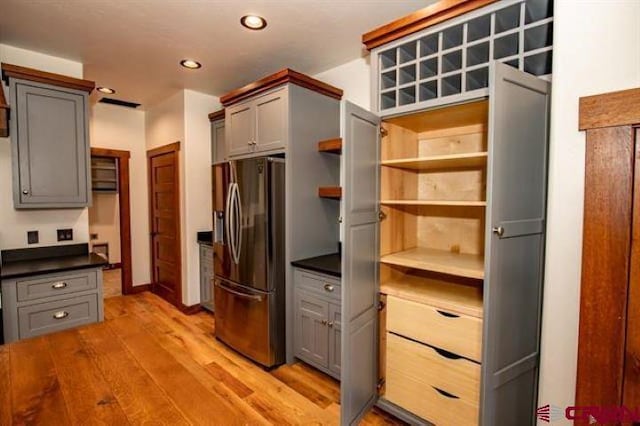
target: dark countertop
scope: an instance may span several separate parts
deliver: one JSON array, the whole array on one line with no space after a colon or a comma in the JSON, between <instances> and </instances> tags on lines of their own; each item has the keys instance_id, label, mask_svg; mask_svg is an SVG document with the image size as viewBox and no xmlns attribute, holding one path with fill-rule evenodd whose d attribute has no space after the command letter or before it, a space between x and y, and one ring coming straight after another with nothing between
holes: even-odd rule
<instances>
[{"instance_id":1,"label":"dark countertop","mask_svg":"<svg viewBox=\"0 0 640 426\"><path fill-rule=\"evenodd\" d=\"M203 232L197 232L197 242L200 244L209 245L213 245L212 238L213 240L212 231L205 231Z\"/></svg>"},{"instance_id":2,"label":"dark countertop","mask_svg":"<svg viewBox=\"0 0 640 426\"><path fill-rule=\"evenodd\" d=\"M337 277L341 277L341 253L334 253L332 254L324 255L311 258L298 260L290 263L294 266L305 269L318 272Z\"/></svg>"},{"instance_id":3,"label":"dark countertop","mask_svg":"<svg viewBox=\"0 0 640 426\"><path fill-rule=\"evenodd\" d=\"M81 269L102 267L108 263L104 258L93 253L88 253L88 247L83 244L68 246L57 246L29 249L7 250L2 252L3 261L0 273L0 279L6 279L23 277L32 275L52 273Z\"/></svg>"}]
</instances>

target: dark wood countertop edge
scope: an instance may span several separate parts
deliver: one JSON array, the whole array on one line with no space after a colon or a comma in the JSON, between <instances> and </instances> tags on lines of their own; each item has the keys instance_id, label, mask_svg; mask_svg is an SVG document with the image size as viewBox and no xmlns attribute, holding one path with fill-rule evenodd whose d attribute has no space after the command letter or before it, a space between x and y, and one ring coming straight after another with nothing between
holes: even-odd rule
<instances>
[{"instance_id":1,"label":"dark wood countertop edge","mask_svg":"<svg viewBox=\"0 0 640 426\"><path fill-rule=\"evenodd\" d=\"M368 50L372 49L434 25L456 17L495 2L496 0L442 0L438 2L368 32L362 35L362 42Z\"/></svg>"},{"instance_id":2,"label":"dark wood countertop edge","mask_svg":"<svg viewBox=\"0 0 640 426\"><path fill-rule=\"evenodd\" d=\"M101 268L109 263L98 255L90 254L86 256L89 259L93 259L93 261L89 261L85 264L80 264L65 266L53 266L36 270L26 270L18 272L0 272L0 279L4 280L16 278L22 278L37 275L41 275L78 270L86 269ZM97 256L98 257L103 260L100 261L95 261ZM23 261L24 263L29 262L36 262L34 261ZM18 264L23 262L14 262Z\"/></svg>"},{"instance_id":3,"label":"dark wood countertop edge","mask_svg":"<svg viewBox=\"0 0 640 426\"><path fill-rule=\"evenodd\" d=\"M213 112L209 113L208 116L210 122L211 122L223 119L225 118L225 110L223 107L223 109Z\"/></svg>"},{"instance_id":4,"label":"dark wood countertop edge","mask_svg":"<svg viewBox=\"0 0 640 426\"><path fill-rule=\"evenodd\" d=\"M25 67L5 63L1 63L1 67L3 80L8 83L10 78L14 78L54 85L60 87L83 91L90 93L95 89L95 82L88 80L80 79L58 74L47 72Z\"/></svg>"},{"instance_id":5,"label":"dark wood countertop edge","mask_svg":"<svg viewBox=\"0 0 640 426\"><path fill-rule=\"evenodd\" d=\"M236 89L220 97L220 101L225 108L233 104L275 87L289 83L297 85L327 96L338 100L342 99L343 91L340 89L306 75L290 69L286 68L273 74L248 84L238 89Z\"/></svg>"}]
</instances>

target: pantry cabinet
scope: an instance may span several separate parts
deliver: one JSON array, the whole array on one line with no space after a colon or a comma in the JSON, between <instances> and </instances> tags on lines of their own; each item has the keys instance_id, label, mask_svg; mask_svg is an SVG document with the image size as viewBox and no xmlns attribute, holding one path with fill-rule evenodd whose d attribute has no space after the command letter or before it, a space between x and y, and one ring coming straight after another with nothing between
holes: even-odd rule
<instances>
[{"instance_id":1,"label":"pantry cabinet","mask_svg":"<svg viewBox=\"0 0 640 426\"><path fill-rule=\"evenodd\" d=\"M220 110L213 113L209 114L209 118L211 125L211 151L212 155L211 164L218 164L224 162L227 158L225 138L225 110Z\"/></svg>"},{"instance_id":2,"label":"pantry cabinet","mask_svg":"<svg viewBox=\"0 0 640 426\"><path fill-rule=\"evenodd\" d=\"M344 217L343 264L342 335L341 415L343 424L354 424L374 403L411 423L432 423L440 425L533 425L537 390L544 240L545 236L547 146L550 83L497 61L489 64L488 93L475 99L432 107L415 113L386 117L378 127L376 115L347 104L343 121L343 155L345 177L343 191ZM380 315L377 309L381 300L387 301Z\"/></svg>"},{"instance_id":3,"label":"pantry cabinet","mask_svg":"<svg viewBox=\"0 0 640 426\"><path fill-rule=\"evenodd\" d=\"M229 107L226 114L228 126L226 133L228 153L230 158L257 153L269 153L284 149L287 142L288 87L282 87L272 91L255 97L247 101Z\"/></svg>"}]
</instances>

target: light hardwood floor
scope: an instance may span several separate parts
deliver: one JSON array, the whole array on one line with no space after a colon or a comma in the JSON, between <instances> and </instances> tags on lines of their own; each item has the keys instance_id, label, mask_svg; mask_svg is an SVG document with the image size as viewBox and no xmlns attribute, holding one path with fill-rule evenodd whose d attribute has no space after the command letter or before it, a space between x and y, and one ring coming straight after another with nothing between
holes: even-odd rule
<instances>
[{"instance_id":1,"label":"light hardwood floor","mask_svg":"<svg viewBox=\"0 0 640 426\"><path fill-rule=\"evenodd\" d=\"M117 269L109 269L103 270L103 294L104 298L108 298L122 295L121 272L123 271L119 268Z\"/></svg>"},{"instance_id":2,"label":"light hardwood floor","mask_svg":"<svg viewBox=\"0 0 640 426\"><path fill-rule=\"evenodd\" d=\"M200 425L271 424L337 424L339 411L339 386L338 382L301 363L283 367L268 372L216 341L213 336L213 317L205 312L187 316L149 292L136 295L113 297L105 301L105 322L68 331L0 346L0 424L75 425L101 424L114 425L139 424ZM364 425L401 424L398 420L375 408L363 421Z\"/></svg>"}]
</instances>

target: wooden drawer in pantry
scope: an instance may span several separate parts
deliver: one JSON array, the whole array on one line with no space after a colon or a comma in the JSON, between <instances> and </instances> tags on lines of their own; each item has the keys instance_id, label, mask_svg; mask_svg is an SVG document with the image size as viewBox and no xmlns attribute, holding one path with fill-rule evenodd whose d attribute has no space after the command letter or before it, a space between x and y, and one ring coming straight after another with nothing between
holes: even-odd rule
<instances>
[{"instance_id":1,"label":"wooden drawer in pantry","mask_svg":"<svg viewBox=\"0 0 640 426\"><path fill-rule=\"evenodd\" d=\"M387 333L386 359L387 385L392 384L392 394L397 386L402 386L407 377L416 382L415 386L430 387L438 388L463 400L472 405L479 406L479 393L481 366L477 363L451 354L438 349L396 335L392 333Z\"/></svg>"},{"instance_id":2,"label":"wooden drawer in pantry","mask_svg":"<svg viewBox=\"0 0 640 426\"><path fill-rule=\"evenodd\" d=\"M90 269L70 272L65 274L59 274L44 276L37 278L31 278L19 279L16 281L17 293L17 298L19 302L23 302L73 293L97 289L97 275L95 270Z\"/></svg>"},{"instance_id":3,"label":"wooden drawer in pantry","mask_svg":"<svg viewBox=\"0 0 640 426\"><path fill-rule=\"evenodd\" d=\"M430 367L428 359L422 360L421 358L429 348L422 345L388 333L389 340L393 337L417 346L410 349L397 346L388 345L385 391L384 398L393 403L438 426L464 426L477 425L479 417L479 398L472 402L441 388L446 386L440 382L453 379L470 382L479 378L468 377L467 374L475 375L468 366L456 366L456 371L447 371L443 369L439 372L444 378L430 381L437 372L433 370L441 367L434 365ZM425 350L416 350L418 346L423 346ZM456 386L453 382L445 385Z\"/></svg>"},{"instance_id":4,"label":"wooden drawer in pantry","mask_svg":"<svg viewBox=\"0 0 640 426\"><path fill-rule=\"evenodd\" d=\"M330 277L325 275L311 272L301 269L295 269L294 278L296 287L301 288L326 297L339 302L341 299L341 288L339 279Z\"/></svg>"},{"instance_id":5,"label":"wooden drawer in pantry","mask_svg":"<svg viewBox=\"0 0 640 426\"><path fill-rule=\"evenodd\" d=\"M91 294L68 299L31 305L18 308L18 317L19 337L22 339L41 335L63 330L85 324L93 323L98 321L98 294Z\"/></svg>"},{"instance_id":6,"label":"wooden drawer in pantry","mask_svg":"<svg viewBox=\"0 0 640 426\"><path fill-rule=\"evenodd\" d=\"M482 335L482 320L475 317L454 313L423 304L388 295L387 300L387 312L386 325L388 331L434 346L481 363Z\"/></svg>"}]
</instances>

